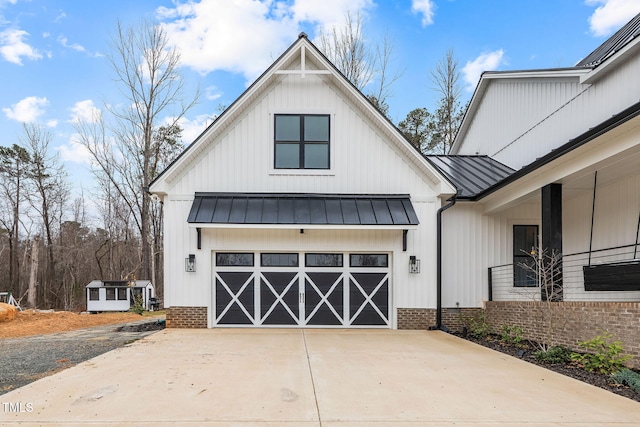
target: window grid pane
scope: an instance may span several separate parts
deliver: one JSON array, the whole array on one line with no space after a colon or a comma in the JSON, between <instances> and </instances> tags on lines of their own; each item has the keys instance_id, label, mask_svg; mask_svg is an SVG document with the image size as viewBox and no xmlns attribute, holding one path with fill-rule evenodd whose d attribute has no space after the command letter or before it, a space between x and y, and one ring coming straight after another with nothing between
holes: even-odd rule
<instances>
[{"instance_id":1,"label":"window grid pane","mask_svg":"<svg viewBox=\"0 0 640 427\"><path fill-rule=\"evenodd\" d=\"M275 127L274 168L279 169L330 169L330 148L329 144L330 138L330 126L329 115L275 115Z\"/></svg>"},{"instance_id":2,"label":"window grid pane","mask_svg":"<svg viewBox=\"0 0 640 427\"><path fill-rule=\"evenodd\" d=\"M378 267L383 268L388 267L388 254L350 254L350 267Z\"/></svg>"},{"instance_id":3,"label":"window grid pane","mask_svg":"<svg viewBox=\"0 0 640 427\"><path fill-rule=\"evenodd\" d=\"M309 253L305 255L305 265L308 267L343 267L343 254L315 254Z\"/></svg>"},{"instance_id":4,"label":"window grid pane","mask_svg":"<svg viewBox=\"0 0 640 427\"><path fill-rule=\"evenodd\" d=\"M329 142L329 116L304 116L304 142Z\"/></svg>"},{"instance_id":5,"label":"window grid pane","mask_svg":"<svg viewBox=\"0 0 640 427\"><path fill-rule=\"evenodd\" d=\"M286 253L262 253L261 256L261 266L286 267L298 267L298 254Z\"/></svg>"},{"instance_id":6,"label":"window grid pane","mask_svg":"<svg viewBox=\"0 0 640 427\"><path fill-rule=\"evenodd\" d=\"M216 253L216 266L254 266L254 253Z\"/></svg>"}]
</instances>

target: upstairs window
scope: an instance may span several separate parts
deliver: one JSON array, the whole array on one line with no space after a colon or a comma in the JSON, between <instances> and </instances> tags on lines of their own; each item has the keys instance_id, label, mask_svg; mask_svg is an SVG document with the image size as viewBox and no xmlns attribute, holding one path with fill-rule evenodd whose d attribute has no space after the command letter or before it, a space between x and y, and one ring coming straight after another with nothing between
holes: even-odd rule
<instances>
[{"instance_id":1,"label":"upstairs window","mask_svg":"<svg viewBox=\"0 0 640 427\"><path fill-rule=\"evenodd\" d=\"M329 144L330 130L330 124L329 115L309 115L279 114L275 117L275 153L274 168L279 169L330 169L329 154L330 148Z\"/></svg>"}]
</instances>

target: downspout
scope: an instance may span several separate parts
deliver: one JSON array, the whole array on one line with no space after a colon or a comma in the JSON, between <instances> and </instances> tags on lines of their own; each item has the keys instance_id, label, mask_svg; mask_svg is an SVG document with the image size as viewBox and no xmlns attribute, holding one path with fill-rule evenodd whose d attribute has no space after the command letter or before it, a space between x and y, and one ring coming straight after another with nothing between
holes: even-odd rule
<instances>
[{"instance_id":1,"label":"downspout","mask_svg":"<svg viewBox=\"0 0 640 427\"><path fill-rule=\"evenodd\" d=\"M429 327L429 330L444 330L442 323L442 213L446 210L454 206L456 202L458 194L456 193L449 201L449 203L438 209L437 214L437 290L436 325Z\"/></svg>"}]
</instances>

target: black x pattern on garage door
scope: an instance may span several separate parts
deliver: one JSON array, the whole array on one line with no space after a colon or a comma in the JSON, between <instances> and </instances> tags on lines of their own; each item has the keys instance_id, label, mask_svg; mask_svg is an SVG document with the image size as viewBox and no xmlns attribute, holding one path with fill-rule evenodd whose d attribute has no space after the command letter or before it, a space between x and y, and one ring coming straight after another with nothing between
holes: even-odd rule
<instances>
[{"instance_id":1,"label":"black x pattern on garage door","mask_svg":"<svg viewBox=\"0 0 640 427\"><path fill-rule=\"evenodd\" d=\"M215 325L254 326L369 327L390 327L390 276L388 254L374 254L312 253L304 254L290 253L286 254L216 253L216 266L214 272L214 289ZM255 264L254 259L260 259L259 265Z\"/></svg>"}]
</instances>

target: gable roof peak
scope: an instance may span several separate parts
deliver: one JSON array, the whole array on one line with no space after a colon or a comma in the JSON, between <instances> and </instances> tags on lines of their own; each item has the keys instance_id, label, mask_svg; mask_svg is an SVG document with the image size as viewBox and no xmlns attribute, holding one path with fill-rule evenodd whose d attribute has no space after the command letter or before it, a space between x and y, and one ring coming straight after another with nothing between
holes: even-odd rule
<instances>
[{"instance_id":1,"label":"gable roof peak","mask_svg":"<svg viewBox=\"0 0 640 427\"><path fill-rule=\"evenodd\" d=\"M300 32L298 36L298 39L303 38L307 39L308 41L308 35L304 32Z\"/></svg>"}]
</instances>

